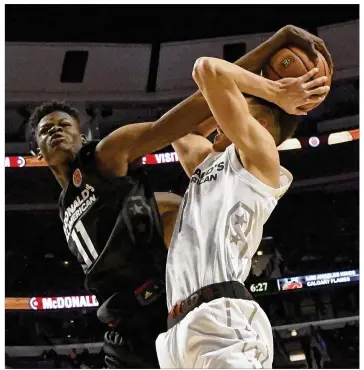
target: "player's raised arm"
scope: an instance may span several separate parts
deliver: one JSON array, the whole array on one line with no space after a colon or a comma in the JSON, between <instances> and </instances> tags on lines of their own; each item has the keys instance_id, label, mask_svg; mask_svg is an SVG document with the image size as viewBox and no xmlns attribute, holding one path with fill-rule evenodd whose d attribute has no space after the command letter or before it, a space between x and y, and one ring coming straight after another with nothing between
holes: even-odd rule
<instances>
[{"instance_id":1,"label":"player's raised arm","mask_svg":"<svg viewBox=\"0 0 364 370\"><path fill-rule=\"evenodd\" d=\"M276 138L255 119L251 113L245 98L241 92L253 95L278 105L287 112L291 114L306 114L297 108L307 103L316 103L323 100L321 96L328 92L328 87L318 87L326 77L316 79L312 82L307 83L317 72L316 68L300 78L292 79L285 79L283 83L279 81L271 81L247 71L223 60L212 58L199 58L195 64L192 76L206 99L217 122L227 136L236 146L239 150L244 166L258 178L269 185L275 187L279 185L279 158L276 146Z\"/></svg>"},{"instance_id":2,"label":"player's raised arm","mask_svg":"<svg viewBox=\"0 0 364 370\"><path fill-rule=\"evenodd\" d=\"M171 143L193 131L199 124L211 116L210 110L202 94L198 91L169 111L156 122L143 123L121 127L99 143L96 156L100 170L107 174L117 176L126 175L128 163L145 154L159 149ZM288 42L295 43L314 57L316 45L327 58L331 68L332 66L331 58L322 40L303 30L293 26L285 26L259 46L235 62L238 66L254 72L259 72L264 62L276 51Z\"/></svg>"}]
</instances>

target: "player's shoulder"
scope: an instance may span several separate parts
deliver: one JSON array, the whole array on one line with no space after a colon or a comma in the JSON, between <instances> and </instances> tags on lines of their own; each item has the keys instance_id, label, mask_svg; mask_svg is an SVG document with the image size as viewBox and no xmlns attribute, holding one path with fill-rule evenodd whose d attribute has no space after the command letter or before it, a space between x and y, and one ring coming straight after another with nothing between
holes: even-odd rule
<instances>
[{"instance_id":1,"label":"player's shoulder","mask_svg":"<svg viewBox=\"0 0 364 370\"><path fill-rule=\"evenodd\" d=\"M97 157L98 144L99 145L101 141L90 141L83 145L77 154L74 161L73 166L74 168L78 168L81 172L88 176L92 176L96 175L108 180L111 181L117 178L126 178L129 176L115 176L108 174L106 175L101 167Z\"/></svg>"},{"instance_id":2,"label":"player's shoulder","mask_svg":"<svg viewBox=\"0 0 364 370\"><path fill-rule=\"evenodd\" d=\"M96 148L99 142L100 141L90 141L83 145L81 149L79 151L76 156L76 161L81 163L82 164L94 161Z\"/></svg>"},{"instance_id":3,"label":"player's shoulder","mask_svg":"<svg viewBox=\"0 0 364 370\"><path fill-rule=\"evenodd\" d=\"M74 179L76 175L76 180L80 177L79 183L81 181L85 182L94 187L99 191L111 191L120 190L125 191L136 184L147 183L146 174L138 163L132 164L130 165L129 170L124 176L117 176L109 174L105 174L105 172L100 169L100 164L97 159L97 147L100 141L91 141L83 145L83 146L77 154L71 168L71 181L74 185Z\"/></svg>"},{"instance_id":4,"label":"player's shoulder","mask_svg":"<svg viewBox=\"0 0 364 370\"><path fill-rule=\"evenodd\" d=\"M273 187L265 183L260 179L245 168L238 152L234 144L231 144L225 151L229 167L237 177L241 179L245 183L250 186L263 195L276 198L278 199L283 196L290 186L293 180L293 176L287 169L280 165L278 169L279 171L279 187Z\"/></svg>"}]
</instances>

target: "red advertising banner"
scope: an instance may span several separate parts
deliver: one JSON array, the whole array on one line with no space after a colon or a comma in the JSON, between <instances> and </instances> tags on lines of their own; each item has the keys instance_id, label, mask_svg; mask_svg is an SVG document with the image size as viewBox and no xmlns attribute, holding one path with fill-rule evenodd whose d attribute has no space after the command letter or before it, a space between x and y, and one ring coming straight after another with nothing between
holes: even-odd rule
<instances>
[{"instance_id":1,"label":"red advertising banner","mask_svg":"<svg viewBox=\"0 0 364 370\"><path fill-rule=\"evenodd\" d=\"M6 156L5 159L5 168L37 167L44 167L48 164L43 160L38 160L37 157L27 156ZM177 153L173 152L168 152L170 153L149 154L143 157L142 161L144 165L152 165L168 163L179 162Z\"/></svg>"}]
</instances>

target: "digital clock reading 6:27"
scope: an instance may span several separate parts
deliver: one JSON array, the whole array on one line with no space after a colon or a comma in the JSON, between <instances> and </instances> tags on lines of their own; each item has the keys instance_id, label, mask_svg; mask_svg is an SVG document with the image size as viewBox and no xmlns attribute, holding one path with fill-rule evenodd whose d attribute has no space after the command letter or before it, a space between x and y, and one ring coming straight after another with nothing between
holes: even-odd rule
<instances>
[{"instance_id":1,"label":"digital clock reading 6:27","mask_svg":"<svg viewBox=\"0 0 364 370\"><path fill-rule=\"evenodd\" d=\"M266 279L268 280L255 282L248 285L247 286L250 291L253 295L253 296L263 294L271 294L278 293L279 289L278 291L277 280L275 279Z\"/></svg>"},{"instance_id":2,"label":"digital clock reading 6:27","mask_svg":"<svg viewBox=\"0 0 364 370\"><path fill-rule=\"evenodd\" d=\"M254 283L249 286L249 291L250 289L251 293L260 292L267 292L268 288L268 283L266 282L260 282L258 283Z\"/></svg>"}]
</instances>

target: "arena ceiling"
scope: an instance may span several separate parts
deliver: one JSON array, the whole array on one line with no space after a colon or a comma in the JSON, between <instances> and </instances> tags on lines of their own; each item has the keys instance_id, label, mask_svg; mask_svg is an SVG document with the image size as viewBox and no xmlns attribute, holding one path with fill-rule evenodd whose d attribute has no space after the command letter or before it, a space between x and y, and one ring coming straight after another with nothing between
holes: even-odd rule
<instances>
[{"instance_id":1,"label":"arena ceiling","mask_svg":"<svg viewBox=\"0 0 364 370\"><path fill-rule=\"evenodd\" d=\"M5 9L6 29L6 41L44 42L123 42L142 43L176 41L275 31L287 24L292 24L305 28L314 33L318 26L359 19L359 5L338 5L334 4L320 5L278 5L273 5L6 5Z\"/></svg>"}]
</instances>

